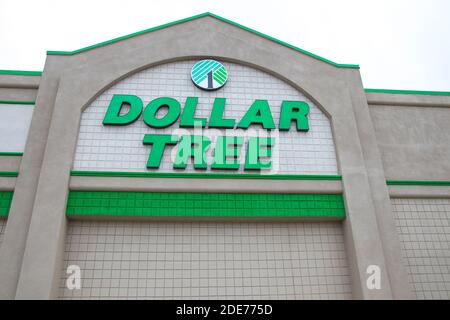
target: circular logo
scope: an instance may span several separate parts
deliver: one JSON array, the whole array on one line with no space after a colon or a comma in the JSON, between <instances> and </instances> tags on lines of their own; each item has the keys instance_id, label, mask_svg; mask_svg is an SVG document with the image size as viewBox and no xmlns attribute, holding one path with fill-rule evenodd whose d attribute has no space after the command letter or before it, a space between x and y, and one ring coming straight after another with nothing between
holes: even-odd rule
<instances>
[{"instance_id":1,"label":"circular logo","mask_svg":"<svg viewBox=\"0 0 450 320\"><path fill-rule=\"evenodd\" d=\"M191 78L195 85L200 88L206 90L216 90L222 87L226 82L228 78L228 74L226 69L224 65L217 61L209 59L205 60L198 61L192 68L191 73Z\"/></svg>"}]
</instances>

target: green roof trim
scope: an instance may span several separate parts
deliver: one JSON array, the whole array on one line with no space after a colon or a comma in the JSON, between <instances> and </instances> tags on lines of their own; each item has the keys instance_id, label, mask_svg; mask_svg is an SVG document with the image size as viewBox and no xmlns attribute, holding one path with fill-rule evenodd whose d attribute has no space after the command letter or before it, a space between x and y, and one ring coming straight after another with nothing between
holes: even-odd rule
<instances>
[{"instance_id":1,"label":"green roof trim","mask_svg":"<svg viewBox=\"0 0 450 320\"><path fill-rule=\"evenodd\" d=\"M23 156L23 153L21 152L0 152L0 156Z\"/></svg>"},{"instance_id":2,"label":"green roof trim","mask_svg":"<svg viewBox=\"0 0 450 320\"><path fill-rule=\"evenodd\" d=\"M252 179L275 180L342 180L342 177L338 175L296 175L276 174L272 175L264 174L248 174L206 173L181 173L176 172L172 173L156 172L122 172L100 171L71 171L71 176L82 176L105 177L120 177L143 178L185 178L208 179Z\"/></svg>"},{"instance_id":3,"label":"green roof trim","mask_svg":"<svg viewBox=\"0 0 450 320\"><path fill-rule=\"evenodd\" d=\"M260 32L244 26L240 24L214 14L209 12L207 12L178 20L155 27L154 27L126 35L109 40L73 51L55 51L51 50L47 51L47 55L72 55L110 44L116 42L127 39L171 26L203 17L208 16L212 17L235 26L252 33L297 51L321 61L325 62L339 68L350 68L359 69L359 65L353 64L339 64L292 45Z\"/></svg>"},{"instance_id":4,"label":"green roof trim","mask_svg":"<svg viewBox=\"0 0 450 320\"><path fill-rule=\"evenodd\" d=\"M222 217L231 218L235 217L258 218L325 218L344 219L346 215L344 203L342 194L277 194L255 193L205 193L183 192L122 192L100 191L70 191L67 203L66 215L70 217L96 216L111 217Z\"/></svg>"},{"instance_id":5,"label":"green roof trim","mask_svg":"<svg viewBox=\"0 0 450 320\"><path fill-rule=\"evenodd\" d=\"M0 70L0 74L14 75L18 75L35 76L40 76L42 75L42 71L31 71L13 70Z\"/></svg>"},{"instance_id":6,"label":"green roof trim","mask_svg":"<svg viewBox=\"0 0 450 320\"><path fill-rule=\"evenodd\" d=\"M450 186L450 181L441 180L437 181L427 180L388 180L386 181L387 185L408 185L427 186Z\"/></svg>"},{"instance_id":7,"label":"green roof trim","mask_svg":"<svg viewBox=\"0 0 450 320\"><path fill-rule=\"evenodd\" d=\"M385 89L363 89L368 93L380 93L401 94L406 94L427 95L433 95L450 96L450 92L440 91L427 91L409 90L405 90Z\"/></svg>"},{"instance_id":8,"label":"green roof trim","mask_svg":"<svg viewBox=\"0 0 450 320\"><path fill-rule=\"evenodd\" d=\"M18 177L19 173L17 172L12 172L0 171L0 177Z\"/></svg>"},{"instance_id":9,"label":"green roof trim","mask_svg":"<svg viewBox=\"0 0 450 320\"><path fill-rule=\"evenodd\" d=\"M14 101L4 100L0 100L0 104L6 104L23 105L35 105L35 101Z\"/></svg>"}]
</instances>

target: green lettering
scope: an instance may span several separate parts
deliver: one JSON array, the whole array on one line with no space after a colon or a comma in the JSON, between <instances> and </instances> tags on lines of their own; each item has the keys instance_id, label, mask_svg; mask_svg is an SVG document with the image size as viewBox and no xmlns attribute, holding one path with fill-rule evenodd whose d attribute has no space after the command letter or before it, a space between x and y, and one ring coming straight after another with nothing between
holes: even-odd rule
<instances>
[{"instance_id":1,"label":"green lettering","mask_svg":"<svg viewBox=\"0 0 450 320\"><path fill-rule=\"evenodd\" d=\"M223 116L226 100L225 98L215 98L212 111L210 117L209 128L234 128L235 124L235 120L233 119L224 119Z\"/></svg>"},{"instance_id":2,"label":"green lettering","mask_svg":"<svg viewBox=\"0 0 450 320\"><path fill-rule=\"evenodd\" d=\"M137 120L141 113L143 105L142 101L139 97L132 95L127 95L115 94L112 98L107 111L104 116L103 123L105 125L126 125L131 123ZM128 105L129 109L126 114L120 115L121 110L124 105Z\"/></svg>"},{"instance_id":3,"label":"green lettering","mask_svg":"<svg viewBox=\"0 0 450 320\"><path fill-rule=\"evenodd\" d=\"M178 169L185 169L187 165L187 161L189 157L192 157L194 161L194 169L207 169L206 156L206 151L211 143L210 139L204 136L181 136L179 147L175 157L173 168Z\"/></svg>"},{"instance_id":4,"label":"green lettering","mask_svg":"<svg viewBox=\"0 0 450 320\"><path fill-rule=\"evenodd\" d=\"M181 110L180 103L176 99L167 97L161 97L153 100L146 106L143 117L144 121L148 126L157 128L161 128L169 126L173 124L178 118L180 114ZM167 107L168 109L166 114L161 118L156 118L156 114L161 107Z\"/></svg>"},{"instance_id":5,"label":"green lettering","mask_svg":"<svg viewBox=\"0 0 450 320\"><path fill-rule=\"evenodd\" d=\"M198 98L196 97L188 97L186 100L184 108L183 113L180 120L180 127L193 127L196 125L202 124L200 125L205 128L207 119L205 118L196 118L194 117L196 109L196 107L198 103Z\"/></svg>"},{"instance_id":6,"label":"green lettering","mask_svg":"<svg viewBox=\"0 0 450 320\"><path fill-rule=\"evenodd\" d=\"M264 129L275 129L274 121L267 100L255 100L251 107L249 109L239 123L237 127L240 128L246 129L252 124L261 124Z\"/></svg>"},{"instance_id":7,"label":"green lettering","mask_svg":"<svg viewBox=\"0 0 450 320\"><path fill-rule=\"evenodd\" d=\"M162 158L166 145L175 145L178 141L178 137L170 135L146 134L144 137L143 143L144 145L148 144L152 145L151 152L150 152L147 164L147 168L159 168L161 163Z\"/></svg>"},{"instance_id":8,"label":"green lettering","mask_svg":"<svg viewBox=\"0 0 450 320\"><path fill-rule=\"evenodd\" d=\"M234 170L239 169L240 164L239 163L238 158L240 154L240 150L243 143L243 137L236 137L218 136L214 152L214 157L211 169L225 169ZM230 156L233 159L229 159Z\"/></svg>"},{"instance_id":9,"label":"green lettering","mask_svg":"<svg viewBox=\"0 0 450 320\"><path fill-rule=\"evenodd\" d=\"M260 157L271 157L272 153L271 147L275 144L275 138L251 137L249 139L247 151L246 156L246 160L244 170L253 170L270 169L272 166L272 161L265 162L261 161Z\"/></svg>"},{"instance_id":10,"label":"green lettering","mask_svg":"<svg viewBox=\"0 0 450 320\"><path fill-rule=\"evenodd\" d=\"M295 121L297 125L297 131L309 131L308 115L310 110L309 106L306 102L298 101L283 101L281 108L281 111L279 127L280 130L289 130L291 126L291 122Z\"/></svg>"}]
</instances>

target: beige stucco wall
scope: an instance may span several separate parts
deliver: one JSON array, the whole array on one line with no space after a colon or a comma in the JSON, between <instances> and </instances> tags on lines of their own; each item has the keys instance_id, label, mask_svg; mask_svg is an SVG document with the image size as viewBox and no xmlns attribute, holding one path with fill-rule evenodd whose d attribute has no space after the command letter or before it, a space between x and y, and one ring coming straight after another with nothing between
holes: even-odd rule
<instances>
[{"instance_id":1,"label":"beige stucco wall","mask_svg":"<svg viewBox=\"0 0 450 320\"><path fill-rule=\"evenodd\" d=\"M429 106L370 105L370 112L382 158L386 179L391 180L450 180L450 100L448 106L437 107Z\"/></svg>"}]
</instances>

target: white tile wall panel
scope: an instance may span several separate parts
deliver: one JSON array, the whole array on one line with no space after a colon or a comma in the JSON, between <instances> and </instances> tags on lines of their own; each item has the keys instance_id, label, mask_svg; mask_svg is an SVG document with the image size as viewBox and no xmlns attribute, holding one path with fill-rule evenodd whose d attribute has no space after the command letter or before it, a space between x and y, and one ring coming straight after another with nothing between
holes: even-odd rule
<instances>
[{"instance_id":1,"label":"white tile wall panel","mask_svg":"<svg viewBox=\"0 0 450 320\"><path fill-rule=\"evenodd\" d=\"M266 299L348 299L352 298L349 271L344 245L342 226L339 222L320 223L177 223L71 221L68 227L65 249L64 267L60 284L60 298L67 299ZM70 265L78 265L81 269L82 288L78 290L66 289L66 268Z\"/></svg>"},{"instance_id":2,"label":"white tile wall panel","mask_svg":"<svg viewBox=\"0 0 450 320\"><path fill-rule=\"evenodd\" d=\"M150 128L142 121L142 116L133 124L125 126L103 126L102 121L113 94L130 94L139 96L143 100L144 106L153 99L164 96L176 98L183 107L186 97L191 96L199 97L196 116L209 118L213 103L215 97L226 97L227 101L224 117L240 119L255 99L268 99L277 128L282 100L293 100L306 101L310 106L310 132L297 132L294 122L289 132L280 132L276 142L277 153L271 158L280 166L274 165L272 173L295 174L337 174L338 170L330 122L323 112L311 101L300 92L282 81L264 72L245 66L232 63L224 63L228 70L229 76L228 82L222 89L210 92L201 90L195 87L190 78L190 69L196 61L181 61L157 66L137 73L119 82L103 93L83 112L73 168L77 170L100 171L121 171L142 172L148 171L146 164L151 147L142 145L144 134L168 134L179 128L179 119L170 127L163 129ZM171 157L175 147L169 146L165 152L159 172L173 172ZM223 130L206 130L204 134L213 139L216 135L224 134ZM208 152L208 163L211 163L211 156L214 146L214 142ZM188 165L186 172L194 171L192 165ZM245 153L244 148L240 159L243 163ZM184 132L193 133L192 129Z\"/></svg>"},{"instance_id":3,"label":"white tile wall panel","mask_svg":"<svg viewBox=\"0 0 450 320\"><path fill-rule=\"evenodd\" d=\"M24 151L34 107L33 105L0 104L0 152L22 152Z\"/></svg>"},{"instance_id":4,"label":"white tile wall panel","mask_svg":"<svg viewBox=\"0 0 450 320\"><path fill-rule=\"evenodd\" d=\"M394 214L401 243L402 253L409 274L409 278L418 299L450 299L450 199L428 199L406 198L393 198L392 201Z\"/></svg>"}]
</instances>

